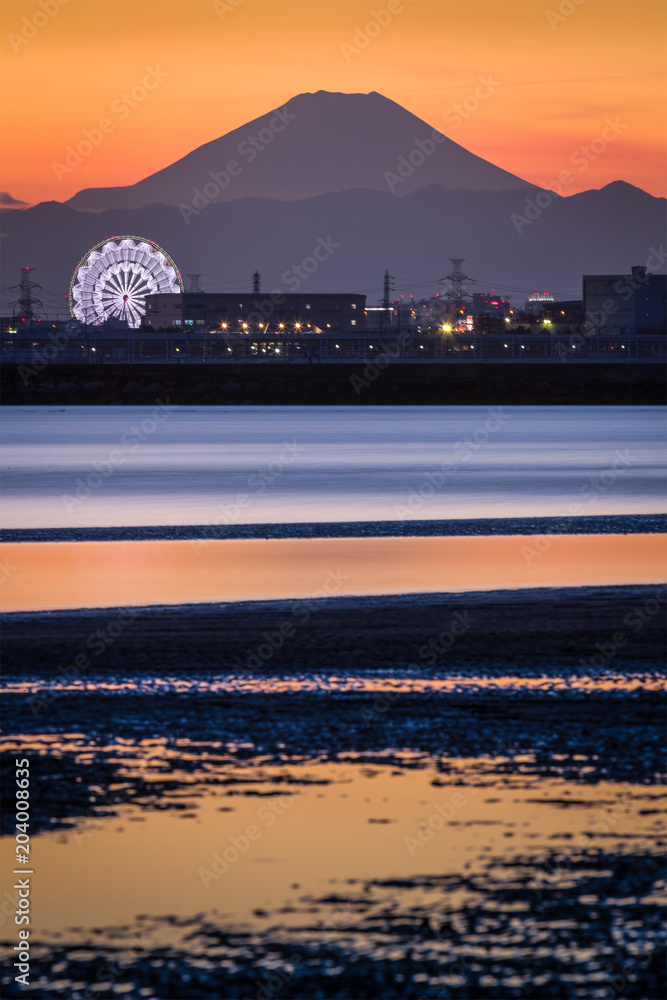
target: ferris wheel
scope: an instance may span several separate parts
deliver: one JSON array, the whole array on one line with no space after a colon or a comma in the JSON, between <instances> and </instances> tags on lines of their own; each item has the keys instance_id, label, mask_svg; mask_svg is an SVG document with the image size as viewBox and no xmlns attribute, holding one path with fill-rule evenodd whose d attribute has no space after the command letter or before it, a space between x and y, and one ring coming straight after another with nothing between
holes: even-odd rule
<instances>
[{"instance_id":1,"label":"ferris wheel","mask_svg":"<svg viewBox=\"0 0 667 1000\"><path fill-rule=\"evenodd\" d=\"M99 324L112 317L126 321L130 327L138 328L145 313L145 299L147 295L159 293L176 293L184 291L181 276L172 259L154 241L134 236L115 236L101 242L86 253L75 270L69 287L69 303L71 315L82 323Z\"/></svg>"}]
</instances>

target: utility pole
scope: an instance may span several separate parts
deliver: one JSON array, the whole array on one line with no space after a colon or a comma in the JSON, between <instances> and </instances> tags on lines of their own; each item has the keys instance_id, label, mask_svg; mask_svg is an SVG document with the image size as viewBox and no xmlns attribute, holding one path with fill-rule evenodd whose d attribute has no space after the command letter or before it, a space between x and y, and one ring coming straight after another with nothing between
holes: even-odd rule
<instances>
[{"instance_id":1,"label":"utility pole","mask_svg":"<svg viewBox=\"0 0 667 1000\"><path fill-rule=\"evenodd\" d=\"M201 273L189 273L185 275L189 280L190 286L187 291L189 293L200 293L202 290L200 284Z\"/></svg>"},{"instance_id":2,"label":"utility pole","mask_svg":"<svg viewBox=\"0 0 667 1000\"><path fill-rule=\"evenodd\" d=\"M31 324L34 317L33 306L36 305L42 306L41 301L32 298L32 289L41 287L38 283L31 281L29 275L35 268L25 267L20 269L21 279L20 284L15 286L11 286L12 289L18 289L20 292L19 300L14 301L11 305L19 305L21 317Z\"/></svg>"},{"instance_id":3,"label":"utility pole","mask_svg":"<svg viewBox=\"0 0 667 1000\"><path fill-rule=\"evenodd\" d=\"M252 281L252 288L253 294L261 294L261 276L257 269L253 274Z\"/></svg>"},{"instance_id":4,"label":"utility pole","mask_svg":"<svg viewBox=\"0 0 667 1000\"><path fill-rule=\"evenodd\" d=\"M390 308L391 302L391 283L392 279L388 270L385 270L384 279L383 307L386 309Z\"/></svg>"},{"instance_id":5,"label":"utility pole","mask_svg":"<svg viewBox=\"0 0 667 1000\"><path fill-rule=\"evenodd\" d=\"M382 315L381 330L384 333L386 318L388 328L390 327L389 316L389 311L391 308L391 300L392 282L394 279L390 275L388 270L385 269L383 285L383 293L382 306L384 311Z\"/></svg>"}]
</instances>

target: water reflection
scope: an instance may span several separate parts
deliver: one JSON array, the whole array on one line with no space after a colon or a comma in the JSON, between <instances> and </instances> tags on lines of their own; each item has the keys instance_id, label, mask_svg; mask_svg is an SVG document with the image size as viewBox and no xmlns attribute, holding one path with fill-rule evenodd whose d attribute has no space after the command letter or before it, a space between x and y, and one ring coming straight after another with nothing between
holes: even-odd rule
<instances>
[{"instance_id":1,"label":"water reflection","mask_svg":"<svg viewBox=\"0 0 667 1000\"><path fill-rule=\"evenodd\" d=\"M493 760L454 760L448 776L424 759L407 755L403 765L305 761L232 763L223 746L212 746L187 784L172 772L155 739L141 749L122 741L106 748L111 756L125 750L128 771L151 761L172 778L155 807L138 802L112 807L101 805L68 831L42 834L33 844L44 879L35 883L33 932L43 958L54 962L42 979L40 996L81 996L96 966L121 950L125 956L114 982L131 985L131 996L164 997L164 983L192 982L190 997L259 996L258 989L278 969L288 983L299 953L305 964L291 997L310 995L324 982L329 995L364 996L355 980L361 961L374 996L437 996L445 984L453 996L482 996L484 987L528 988L528 983L576 983L581 995L596 997L620 961L651 959L663 941L659 915L664 889L660 856L664 843L665 794L649 786L603 781L591 786L562 779L494 772ZM381 993L383 982L406 983L403 992ZM63 993L47 991L55 978Z\"/></svg>"},{"instance_id":2,"label":"water reflection","mask_svg":"<svg viewBox=\"0 0 667 1000\"><path fill-rule=\"evenodd\" d=\"M653 513L665 510L665 423L661 407L585 406L521 406L203 407L171 408L168 418L149 432L136 431L146 419L150 426L153 407L5 407L3 426L3 523L4 527L223 524L394 520L401 517L445 518L533 516L566 517L573 503L580 514Z\"/></svg>"},{"instance_id":3,"label":"water reflection","mask_svg":"<svg viewBox=\"0 0 667 1000\"><path fill-rule=\"evenodd\" d=\"M649 584L662 582L666 578L667 535L552 535L542 539L529 536L356 538L118 542L8 543L0 546L0 555L12 569L2 586L2 611L7 611L253 600L446 591L480 591L507 588L561 587L612 584Z\"/></svg>"}]
</instances>

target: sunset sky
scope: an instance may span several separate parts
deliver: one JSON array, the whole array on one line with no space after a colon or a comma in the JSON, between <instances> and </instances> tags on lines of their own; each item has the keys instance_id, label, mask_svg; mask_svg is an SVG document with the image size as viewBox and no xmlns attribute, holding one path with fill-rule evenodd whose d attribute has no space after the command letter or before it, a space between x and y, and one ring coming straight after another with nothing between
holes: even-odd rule
<instances>
[{"instance_id":1,"label":"sunset sky","mask_svg":"<svg viewBox=\"0 0 667 1000\"><path fill-rule=\"evenodd\" d=\"M667 6L660 0L457 0L375 0L68 0L5 0L1 8L4 153L1 188L19 201L65 200L84 187L131 184L205 143L306 91L379 92L401 104L473 152L535 184L547 186L565 169L575 174L564 195L624 179L656 195L665 195L665 37ZM105 117L112 124L99 144L77 167L58 178L54 165ZM615 137L585 168L572 168L571 156L601 136L609 118L617 125ZM361 48L351 49L375 11L387 24ZM473 100L480 78L493 80L493 93L479 102ZM469 117L455 117L455 105L468 99ZM140 89L149 69L158 81L150 91ZM139 99L126 104L123 95L138 87Z\"/></svg>"}]
</instances>

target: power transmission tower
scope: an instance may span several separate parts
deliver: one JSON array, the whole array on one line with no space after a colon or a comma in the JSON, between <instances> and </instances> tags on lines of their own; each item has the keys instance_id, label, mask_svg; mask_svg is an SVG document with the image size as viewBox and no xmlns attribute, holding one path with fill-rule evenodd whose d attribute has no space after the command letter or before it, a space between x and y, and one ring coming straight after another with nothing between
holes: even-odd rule
<instances>
[{"instance_id":1,"label":"power transmission tower","mask_svg":"<svg viewBox=\"0 0 667 1000\"><path fill-rule=\"evenodd\" d=\"M32 289L42 287L37 283L31 281L29 277L34 268L26 267L20 269L21 277L20 284L10 288L20 290L20 296L19 300L15 300L11 305L19 305L21 318L31 323L34 317L33 306L36 305L42 306L41 301L32 298Z\"/></svg>"},{"instance_id":2,"label":"power transmission tower","mask_svg":"<svg viewBox=\"0 0 667 1000\"><path fill-rule=\"evenodd\" d=\"M381 322L380 328L382 333L391 326L391 293L393 289L393 284L394 278L390 275L388 270L385 270L383 282L383 296L381 301L382 305Z\"/></svg>"},{"instance_id":3,"label":"power transmission tower","mask_svg":"<svg viewBox=\"0 0 667 1000\"><path fill-rule=\"evenodd\" d=\"M190 286L187 291L190 293L200 293L202 290L200 284L201 273L195 273L191 274L189 273L185 275L189 279Z\"/></svg>"},{"instance_id":4,"label":"power transmission tower","mask_svg":"<svg viewBox=\"0 0 667 1000\"><path fill-rule=\"evenodd\" d=\"M261 290L261 277L260 273L256 270L253 275L252 282L253 280L253 286L252 288L253 294L260 294Z\"/></svg>"},{"instance_id":5,"label":"power transmission tower","mask_svg":"<svg viewBox=\"0 0 667 1000\"><path fill-rule=\"evenodd\" d=\"M462 268L463 258L449 258L453 266L452 273L448 274L442 281L450 281L450 290L447 296L450 300L456 299L460 299L464 293L463 288L463 282L473 280L462 272Z\"/></svg>"}]
</instances>

